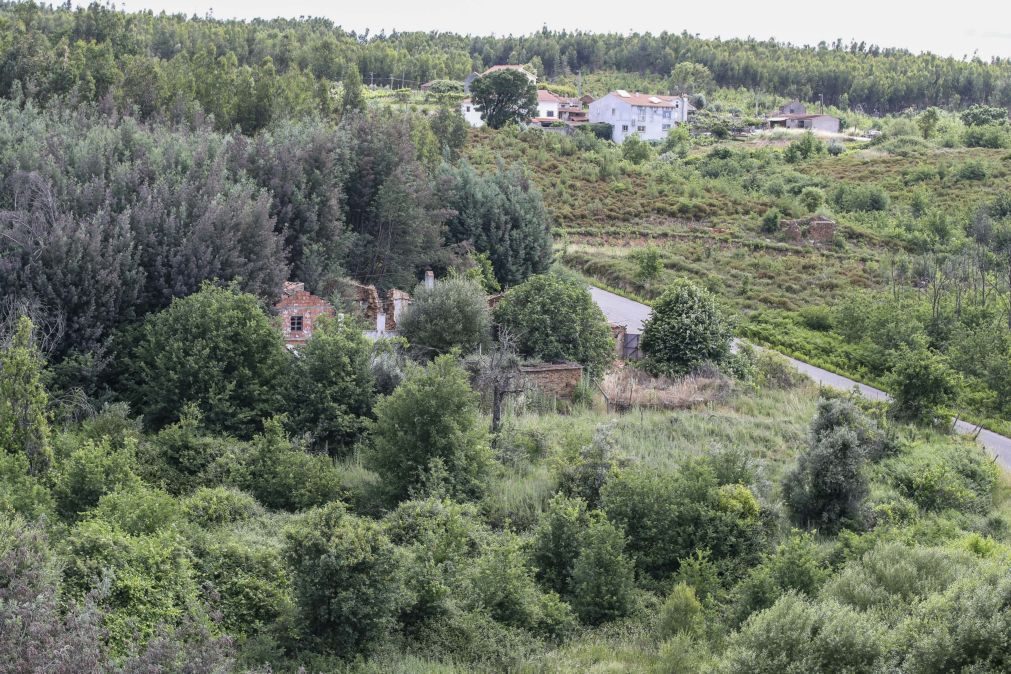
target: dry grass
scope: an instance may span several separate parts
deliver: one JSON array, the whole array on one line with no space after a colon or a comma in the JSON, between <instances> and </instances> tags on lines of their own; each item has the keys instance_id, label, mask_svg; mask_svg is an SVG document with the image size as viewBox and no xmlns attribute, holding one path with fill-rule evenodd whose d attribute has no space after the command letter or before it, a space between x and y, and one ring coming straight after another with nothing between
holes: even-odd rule
<instances>
[{"instance_id":1,"label":"dry grass","mask_svg":"<svg viewBox=\"0 0 1011 674\"><path fill-rule=\"evenodd\" d=\"M635 407L666 410L679 410L690 409L713 402L725 400L732 387L731 381L719 375L711 376L691 376L675 380L664 377L653 377L637 368L631 367L617 367L607 374L601 383L600 387L611 409L623 410Z\"/></svg>"}]
</instances>

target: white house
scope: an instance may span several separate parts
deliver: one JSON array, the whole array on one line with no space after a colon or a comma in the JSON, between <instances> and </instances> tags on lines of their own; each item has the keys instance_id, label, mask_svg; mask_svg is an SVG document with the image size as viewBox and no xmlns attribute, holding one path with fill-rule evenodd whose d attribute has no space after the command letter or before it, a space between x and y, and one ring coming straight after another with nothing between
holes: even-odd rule
<instances>
[{"instance_id":1,"label":"white house","mask_svg":"<svg viewBox=\"0 0 1011 674\"><path fill-rule=\"evenodd\" d=\"M612 125L612 140L619 144L630 135L636 134L643 140L660 140L666 137L671 128L676 124L687 123L689 112L693 110L686 96L668 96L633 93L618 89L589 104L589 122L594 123L607 123Z\"/></svg>"},{"instance_id":2,"label":"white house","mask_svg":"<svg viewBox=\"0 0 1011 674\"><path fill-rule=\"evenodd\" d=\"M481 117L481 113L473 103L471 98L469 97L460 102L460 113L471 127L482 127L485 123Z\"/></svg>"},{"instance_id":3,"label":"white house","mask_svg":"<svg viewBox=\"0 0 1011 674\"><path fill-rule=\"evenodd\" d=\"M551 121L559 120L559 111L561 99L547 90L537 90L537 113L536 117L533 121L538 121L542 122Z\"/></svg>"}]
</instances>

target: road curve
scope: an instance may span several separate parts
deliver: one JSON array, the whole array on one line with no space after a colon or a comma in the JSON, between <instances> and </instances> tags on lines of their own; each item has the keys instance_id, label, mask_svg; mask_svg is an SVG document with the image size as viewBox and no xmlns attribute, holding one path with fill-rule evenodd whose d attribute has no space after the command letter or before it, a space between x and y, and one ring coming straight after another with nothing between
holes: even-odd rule
<instances>
[{"instance_id":1,"label":"road curve","mask_svg":"<svg viewBox=\"0 0 1011 674\"><path fill-rule=\"evenodd\" d=\"M610 323L625 325L629 333L641 333L642 327L651 314L651 307L590 285L591 295L603 312ZM788 356L782 356L794 367L820 385L847 391L856 388L863 397L877 401L886 401L890 399L888 393ZM1004 470L1011 471L1011 439L963 421L957 421L954 430L960 434L974 436L991 453Z\"/></svg>"}]
</instances>

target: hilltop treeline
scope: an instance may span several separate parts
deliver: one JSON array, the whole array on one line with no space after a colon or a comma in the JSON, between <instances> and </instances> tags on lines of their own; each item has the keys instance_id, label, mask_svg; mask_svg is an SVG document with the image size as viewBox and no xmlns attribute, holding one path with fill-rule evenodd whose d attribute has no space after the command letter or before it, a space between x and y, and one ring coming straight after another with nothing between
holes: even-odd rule
<instances>
[{"instance_id":1,"label":"hilltop treeline","mask_svg":"<svg viewBox=\"0 0 1011 674\"><path fill-rule=\"evenodd\" d=\"M748 88L809 100L824 95L825 103L883 113L933 105L958 108L978 103L1011 105L1011 64L1006 60L961 60L841 41L804 48L774 41L705 39L683 33L617 35L545 30L525 37L464 36L446 33L355 34L326 19L228 21L144 12L126 13L95 3L86 8L43 8L32 3L0 4L0 96L46 102L83 100L136 108L140 115L185 118L212 113L218 128L254 132L274 119L317 111L336 115L357 97L363 82L397 87L414 86L435 78L460 78L496 63L530 63L549 79L580 72L618 71L665 76L679 63L691 62L707 66L719 87Z\"/></svg>"}]
</instances>

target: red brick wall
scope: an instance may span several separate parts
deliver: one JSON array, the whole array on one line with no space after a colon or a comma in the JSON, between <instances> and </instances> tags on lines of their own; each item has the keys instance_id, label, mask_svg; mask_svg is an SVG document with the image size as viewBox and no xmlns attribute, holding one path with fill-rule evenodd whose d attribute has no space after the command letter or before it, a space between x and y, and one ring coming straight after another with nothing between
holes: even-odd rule
<instances>
[{"instance_id":1,"label":"red brick wall","mask_svg":"<svg viewBox=\"0 0 1011 674\"><path fill-rule=\"evenodd\" d=\"M280 318L282 331L286 344L291 345L302 344L311 337L315 321L322 315L335 315L334 307L327 301L304 290L298 290L282 298L275 306ZM303 316L301 332L291 330L291 316Z\"/></svg>"}]
</instances>

